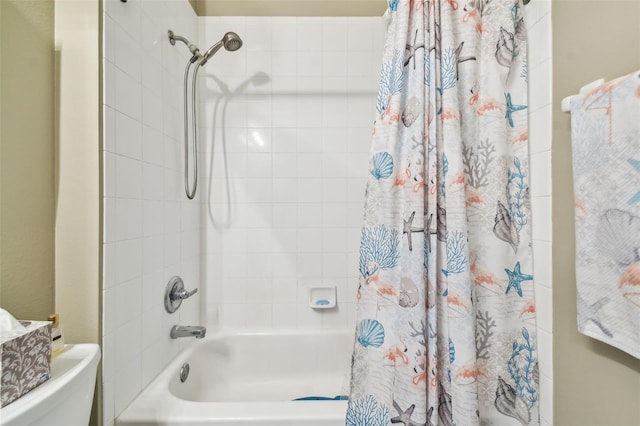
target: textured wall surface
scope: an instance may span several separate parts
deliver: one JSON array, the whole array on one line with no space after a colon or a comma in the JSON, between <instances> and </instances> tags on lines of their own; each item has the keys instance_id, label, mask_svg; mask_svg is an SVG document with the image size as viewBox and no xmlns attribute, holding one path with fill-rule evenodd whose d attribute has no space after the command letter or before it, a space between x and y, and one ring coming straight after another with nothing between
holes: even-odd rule
<instances>
[{"instance_id":1,"label":"textured wall surface","mask_svg":"<svg viewBox=\"0 0 640 426\"><path fill-rule=\"evenodd\" d=\"M54 2L2 0L0 4L0 161L0 305L20 319L45 320L54 309L54 214L55 210L54 155Z\"/></svg>"},{"instance_id":2,"label":"textured wall surface","mask_svg":"<svg viewBox=\"0 0 640 426\"><path fill-rule=\"evenodd\" d=\"M100 214L100 188L99 161L100 157L99 100L100 89L99 72L99 5L97 0L78 2L74 0L59 0L55 2L56 38L56 116L57 120L56 167L56 256L55 280L56 284L55 305L65 329L65 339L67 343L99 342L99 317L100 236L99 232Z\"/></svg>"},{"instance_id":3,"label":"textured wall surface","mask_svg":"<svg viewBox=\"0 0 640 426\"><path fill-rule=\"evenodd\" d=\"M554 207L553 224L554 336L554 419L557 426L572 425L598 426L613 425L628 426L640 424L640 361L612 347L578 333L577 328L575 270L574 266L575 246L571 151L570 116L560 111L561 98L578 93L582 86L600 78L610 79L625 75L640 68L640 28L637 23L640 16L640 0L628 1L553 1L553 145Z\"/></svg>"}]
</instances>

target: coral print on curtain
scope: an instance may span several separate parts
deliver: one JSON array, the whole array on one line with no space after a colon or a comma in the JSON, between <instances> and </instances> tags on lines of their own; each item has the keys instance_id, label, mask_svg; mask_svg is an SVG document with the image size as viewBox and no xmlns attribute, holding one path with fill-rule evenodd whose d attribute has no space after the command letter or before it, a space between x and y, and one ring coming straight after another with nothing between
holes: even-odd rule
<instances>
[{"instance_id":1,"label":"coral print on curtain","mask_svg":"<svg viewBox=\"0 0 640 426\"><path fill-rule=\"evenodd\" d=\"M394 0L389 2L386 42L381 73L361 243L357 317L350 396L346 425L523 425L538 424L538 372L530 233L531 219L529 203L526 40L521 0Z\"/></svg>"}]
</instances>

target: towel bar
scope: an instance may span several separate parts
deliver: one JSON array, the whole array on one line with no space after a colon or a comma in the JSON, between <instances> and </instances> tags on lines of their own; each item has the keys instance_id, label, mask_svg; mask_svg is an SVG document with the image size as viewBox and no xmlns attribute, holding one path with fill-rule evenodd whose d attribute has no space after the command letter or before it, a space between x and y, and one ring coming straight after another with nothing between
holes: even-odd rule
<instances>
[{"instance_id":1,"label":"towel bar","mask_svg":"<svg viewBox=\"0 0 640 426\"><path fill-rule=\"evenodd\" d=\"M605 80L601 78L583 86L580 90L578 94L582 94L594 88L603 84ZM571 95L573 96L568 96L563 99L561 103L561 108L562 112L569 113L571 112L571 100L577 95Z\"/></svg>"}]
</instances>

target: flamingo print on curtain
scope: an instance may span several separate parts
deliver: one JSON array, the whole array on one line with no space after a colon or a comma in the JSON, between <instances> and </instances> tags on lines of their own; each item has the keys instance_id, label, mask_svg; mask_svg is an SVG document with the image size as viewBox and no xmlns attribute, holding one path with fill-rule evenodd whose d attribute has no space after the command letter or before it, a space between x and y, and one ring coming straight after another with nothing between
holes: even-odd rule
<instances>
[{"instance_id":1,"label":"flamingo print on curtain","mask_svg":"<svg viewBox=\"0 0 640 426\"><path fill-rule=\"evenodd\" d=\"M360 251L360 274L350 395L345 424L373 426L401 423L406 426L429 425L538 425L538 372L530 229L531 219L529 202L526 39L521 0L392 0L386 13L387 30L373 138Z\"/></svg>"}]
</instances>

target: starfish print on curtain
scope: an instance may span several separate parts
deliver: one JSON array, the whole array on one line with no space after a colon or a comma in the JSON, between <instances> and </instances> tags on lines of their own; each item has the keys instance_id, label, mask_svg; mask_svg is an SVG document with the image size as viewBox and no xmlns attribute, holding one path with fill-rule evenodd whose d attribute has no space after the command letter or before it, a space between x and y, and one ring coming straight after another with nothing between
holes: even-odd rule
<instances>
[{"instance_id":1,"label":"starfish print on curtain","mask_svg":"<svg viewBox=\"0 0 640 426\"><path fill-rule=\"evenodd\" d=\"M351 385L346 425L362 426L389 425L538 425L538 372L531 250L528 155L526 42L521 0L394 0L388 2L386 39L376 110L361 243L356 335L353 351Z\"/></svg>"}]
</instances>

